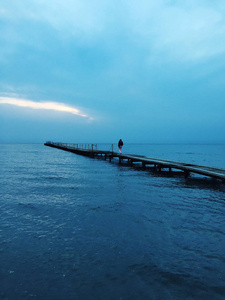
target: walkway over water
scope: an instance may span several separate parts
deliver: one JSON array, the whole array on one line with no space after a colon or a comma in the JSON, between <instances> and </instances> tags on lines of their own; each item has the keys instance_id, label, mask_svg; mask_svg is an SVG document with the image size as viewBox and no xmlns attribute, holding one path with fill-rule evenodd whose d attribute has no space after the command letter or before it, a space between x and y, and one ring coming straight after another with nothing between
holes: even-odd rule
<instances>
[{"instance_id":1,"label":"walkway over water","mask_svg":"<svg viewBox=\"0 0 225 300\"><path fill-rule=\"evenodd\" d=\"M194 173L222 180L225 182L225 169L213 168L214 167L203 166L181 162L179 162L149 157L138 155L122 154L116 153L118 152L110 151L98 150L96 144L87 144L83 145L75 144L57 143L51 142L47 142L43 145L75 153L80 155L92 157L93 158L97 156L102 156L105 160L108 158L110 162L113 158L117 158L120 164L124 159L133 166L133 163L140 163L144 169L148 166L153 166L156 171L161 172L162 169L168 169L171 173L173 169L180 170L184 172L185 177L189 177L190 173Z\"/></svg>"}]
</instances>

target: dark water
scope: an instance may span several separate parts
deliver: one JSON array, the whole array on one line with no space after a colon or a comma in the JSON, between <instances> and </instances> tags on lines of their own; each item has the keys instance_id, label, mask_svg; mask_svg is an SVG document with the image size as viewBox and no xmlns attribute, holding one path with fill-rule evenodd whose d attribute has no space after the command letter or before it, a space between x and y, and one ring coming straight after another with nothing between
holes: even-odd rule
<instances>
[{"instance_id":1,"label":"dark water","mask_svg":"<svg viewBox=\"0 0 225 300\"><path fill-rule=\"evenodd\" d=\"M173 176L155 174L151 172L98 159L91 159L41 145L0 145L1 178L0 183L0 211L1 215L0 238L0 299L225 299L225 185L217 181L196 176L186 179L178 174ZM122 151L133 153L225 168L225 146L143 145L127 145Z\"/></svg>"}]
</instances>

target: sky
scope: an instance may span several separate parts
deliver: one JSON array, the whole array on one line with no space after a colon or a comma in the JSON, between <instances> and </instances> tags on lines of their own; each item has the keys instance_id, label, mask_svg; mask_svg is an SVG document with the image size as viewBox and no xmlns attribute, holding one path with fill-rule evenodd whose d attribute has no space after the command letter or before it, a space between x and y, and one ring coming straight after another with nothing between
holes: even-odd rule
<instances>
[{"instance_id":1,"label":"sky","mask_svg":"<svg viewBox=\"0 0 225 300\"><path fill-rule=\"evenodd\" d=\"M116 0L112 1L102 0L0 0L0 143L43 143L47 141L77 143L115 143L121 138L127 143L225 143L225 0L185 0L181 1L171 0Z\"/></svg>"}]
</instances>

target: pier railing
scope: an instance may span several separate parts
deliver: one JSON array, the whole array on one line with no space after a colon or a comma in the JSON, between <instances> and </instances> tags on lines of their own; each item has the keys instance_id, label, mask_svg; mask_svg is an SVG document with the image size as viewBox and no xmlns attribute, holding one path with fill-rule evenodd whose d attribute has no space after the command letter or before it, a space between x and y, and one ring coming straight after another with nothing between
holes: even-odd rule
<instances>
[{"instance_id":1,"label":"pier railing","mask_svg":"<svg viewBox=\"0 0 225 300\"><path fill-rule=\"evenodd\" d=\"M76 143L78 144L69 143L65 143L55 142L47 141L46 144L54 146L65 147L71 149L78 149L76 150L80 149L85 150L85 149L90 150L97 150L97 144L81 143L83 144Z\"/></svg>"}]
</instances>

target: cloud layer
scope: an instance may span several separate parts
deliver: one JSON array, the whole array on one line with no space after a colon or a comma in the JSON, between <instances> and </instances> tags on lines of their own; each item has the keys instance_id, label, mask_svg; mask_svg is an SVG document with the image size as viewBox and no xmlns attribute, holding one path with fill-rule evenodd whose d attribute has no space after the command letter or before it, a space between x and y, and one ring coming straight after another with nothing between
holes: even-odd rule
<instances>
[{"instance_id":1,"label":"cloud layer","mask_svg":"<svg viewBox=\"0 0 225 300\"><path fill-rule=\"evenodd\" d=\"M77 109L66 105L67 104L55 102L37 102L29 100L20 99L16 98L4 97L0 97L0 104L7 104L16 106L29 108L33 109L44 110L51 110L73 114L82 117L87 118L88 116Z\"/></svg>"},{"instance_id":2,"label":"cloud layer","mask_svg":"<svg viewBox=\"0 0 225 300\"><path fill-rule=\"evenodd\" d=\"M130 142L135 139L151 141L155 133L155 140L165 139L186 140L207 141L210 132L215 132L215 140L224 140L225 90L224 80L225 76L225 5L223 0L186 0L182 1L174 0L117 0L113 1L97 0L26 0L22 1L9 0L1 2L0 15L1 22L0 31L0 84L1 96L9 96L8 104L39 109L62 111L90 119L85 112L76 109L84 107L88 114L98 116L92 127L88 126L90 122L79 122L77 118L73 118L73 124L82 125L79 131L81 136L102 136L102 141L120 133L122 137L130 136ZM0 117L9 111L5 109L0 112ZM50 99L46 104L40 99ZM5 127L8 119L3 117ZM55 130L54 123L51 130ZM63 132L65 127L60 126Z\"/></svg>"},{"instance_id":3,"label":"cloud layer","mask_svg":"<svg viewBox=\"0 0 225 300\"><path fill-rule=\"evenodd\" d=\"M55 1L51 0L47 1L38 0L18 2L19 1L8 0L1 4L0 17L7 22L16 25L22 21L45 24L57 32L57 35L64 39L74 38L81 44L85 43L90 44L105 40L106 35L113 41L118 32L122 33L134 43L138 43L148 51L148 55L154 58L158 57L166 59L176 59L190 61L195 61L221 54L225 52L225 5L223 1L181 1L164 1L166 0L153 1L141 0L137 2L132 0L110 2L101 0L92 1L88 0L81 1L75 0L61 0ZM4 37L22 41L23 37L13 36L13 31L9 28L1 30ZM110 45L110 40L105 42Z\"/></svg>"}]
</instances>

